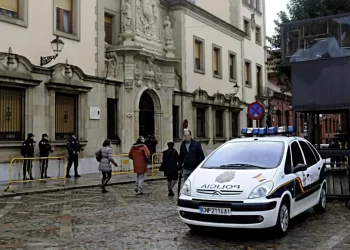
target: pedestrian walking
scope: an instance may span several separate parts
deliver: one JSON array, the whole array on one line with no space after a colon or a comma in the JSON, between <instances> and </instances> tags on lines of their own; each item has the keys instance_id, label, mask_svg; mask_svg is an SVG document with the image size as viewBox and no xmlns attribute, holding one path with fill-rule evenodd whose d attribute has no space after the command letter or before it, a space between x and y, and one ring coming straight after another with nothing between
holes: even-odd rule
<instances>
[{"instance_id":1,"label":"pedestrian walking","mask_svg":"<svg viewBox=\"0 0 350 250\"><path fill-rule=\"evenodd\" d=\"M168 181L168 196L174 196L173 188L177 182L178 178L178 172L179 168L178 167L179 157L178 152L174 148L174 144L173 142L169 142L167 143L168 149L164 151L163 150L163 155L161 167L160 166L160 171L164 171L164 176L166 176Z\"/></svg>"},{"instance_id":2,"label":"pedestrian walking","mask_svg":"<svg viewBox=\"0 0 350 250\"><path fill-rule=\"evenodd\" d=\"M50 152L52 152L51 147L48 136L45 132L45 134L42 134L42 138L39 142L39 152L40 150L39 156L42 157L49 157ZM48 159L42 159L40 160L41 166L41 179L47 178L51 178L47 176L48 164Z\"/></svg>"},{"instance_id":3,"label":"pedestrian walking","mask_svg":"<svg viewBox=\"0 0 350 250\"><path fill-rule=\"evenodd\" d=\"M74 169L75 175L73 176L77 178L81 176L78 173L78 165L80 149L80 144L77 138L76 139L76 135L73 134L70 139L67 143L67 148L69 156L68 161L67 169L66 178L70 178L70 170L73 163L74 163Z\"/></svg>"},{"instance_id":4,"label":"pedestrian walking","mask_svg":"<svg viewBox=\"0 0 350 250\"><path fill-rule=\"evenodd\" d=\"M29 133L27 136L27 140L24 141L22 145L21 151L21 155L25 158L33 158L34 156L34 150L35 144L34 139L35 135L33 133ZM32 175L32 160L30 159L26 160L24 160L23 167L23 180L27 180L26 175L26 173L28 173L30 180L34 180L33 176Z\"/></svg>"},{"instance_id":5,"label":"pedestrian walking","mask_svg":"<svg viewBox=\"0 0 350 250\"><path fill-rule=\"evenodd\" d=\"M100 149L95 153L97 161L99 161L99 166L98 170L101 171L102 175L102 182L101 186L102 190L102 193L106 193L108 192L105 188L107 184L111 178L112 174L112 168L111 163L115 166L117 167L118 165L115 161L112 156L112 152L111 143L108 139L103 142L102 148Z\"/></svg>"},{"instance_id":6,"label":"pedestrian walking","mask_svg":"<svg viewBox=\"0 0 350 250\"><path fill-rule=\"evenodd\" d=\"M129 158L133 160L134 173L138 174L137 175L135 192L140 195L144 194L143 193L143 184L145 176L145 174L147 171L147 162L150 157L150 153L146 145L145 146L145 141L143 137L141 135L137 141L131 148L129 152Z\"/></svg>"},{"instance_id":7,"label":"pedestrian walking","mask_svg":"<svg viewBox=\"0 0 350 250\"><path fill-rule=\"evenodd\" d=\"M179 165L184 168L183 169L183 173L184 181L188 180L187 179L191 174L204 159L205 157L203 151L203 150L199 141L192 139L192 135L190 130L185 130L184 135L184 140L181 145L180 148L180 152Z\"/></svg>"}]
</instances>

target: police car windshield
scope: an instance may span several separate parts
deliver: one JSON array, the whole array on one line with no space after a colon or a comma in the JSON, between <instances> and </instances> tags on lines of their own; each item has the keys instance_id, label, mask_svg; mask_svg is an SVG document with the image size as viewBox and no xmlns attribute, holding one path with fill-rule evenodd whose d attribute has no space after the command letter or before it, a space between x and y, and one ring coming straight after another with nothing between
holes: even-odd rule
<instances>
[{"instance_id":1,"label":"police car windshield","mask_svg":"<svg viewBox=\"0 0 350 250\"><path fill-rule=\"evenodd\" d=\"M202 168L227 168L244 169L263 168L269 169L276 168L279 166L282 159L284 150L284 146L283 142L271 141L237 141L228 143L220 148L209 157L207 159L202 166Z\"/></svg>"}]
</instances>

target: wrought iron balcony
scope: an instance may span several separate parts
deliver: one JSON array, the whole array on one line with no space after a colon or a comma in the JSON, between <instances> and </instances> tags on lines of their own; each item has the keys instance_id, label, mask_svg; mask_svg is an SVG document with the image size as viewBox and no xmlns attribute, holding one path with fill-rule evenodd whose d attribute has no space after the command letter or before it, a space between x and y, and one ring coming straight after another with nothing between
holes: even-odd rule
<instances>
[{"instance_id":1,"label":"wrought iron balcony","mask_svg":"<svg viewBox=\"0 0 350 250\"><path fill-rule=\"evenodd\" d=\"M256 98L264 99L268 99L270 95L269 94L270 91L269 88L264 86L258 85L257 89L257 93Z\"/></svg>"},{"instance_id":2,"label":"wrought iron balcony","mask_svg":"<svg viewBox=\"0 0 350 250\"><path fill-rule=\"evenodd\" d=\"M298 21L288 22L282 25L282 61L287 64L291 63L336 58L350 56L350 13L345 13L347 14L336 15L312 19Z\"/></svg>"}]
</instances>

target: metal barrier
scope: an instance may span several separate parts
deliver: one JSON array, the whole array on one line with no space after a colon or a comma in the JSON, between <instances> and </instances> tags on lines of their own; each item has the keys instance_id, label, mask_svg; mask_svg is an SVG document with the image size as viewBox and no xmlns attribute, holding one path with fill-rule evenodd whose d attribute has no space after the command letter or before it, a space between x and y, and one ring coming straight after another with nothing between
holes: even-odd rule
<instances>
[{"instance_id":1,"label":"metal barrier","mask_svg":"<svg viewBox=\"0 0 350 250\"><path fill-rule=\"evenodd\" d=\"M64 180L63 186L65 185L67 166L67 158L61 156L57 157L43 157L21 158L14 158L10 161L9 172L8 185L4 192L10 191L15 192L12 187L12 184L17 183L25 183L37 181L50 180ZM53 176L57 169L58 173L56 177L48 178L42 178L43 173ZM47 166L47 171L42 171L44 166ZM29 179L32 175L33 179ZM40 179L35 177L40 176Z\"/></svg>"},{"instance_id":2,"label":"metal barrier","mask_svg":"<svg viewBox=\"0 0 350 250\"><path fill-rule=\"evenodd\" d=\"M163 153L154 153L152 156L152 177L154 177L154 172L158 170L159 170L160 167L162 163L162 159Z\"/></svg>"},{"instance_id":3,"label":"metal barrier","mask_svg":"<svg viewBox=\"0 0 350 250\"><path fill-rule=\"evenodd\" d=\"M113 167L112 174L127 174L134 173L133 164L132 160L130 158L129 160L128 154L114 154L113 157L116 162L118 165L117 167Z\"/></svg>"}]
</instances>

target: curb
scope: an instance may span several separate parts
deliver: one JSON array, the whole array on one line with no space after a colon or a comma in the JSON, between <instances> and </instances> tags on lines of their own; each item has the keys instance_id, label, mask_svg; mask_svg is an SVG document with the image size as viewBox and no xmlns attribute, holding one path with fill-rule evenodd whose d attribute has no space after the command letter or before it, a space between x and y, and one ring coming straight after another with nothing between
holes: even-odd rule
<instances>
[{"instance_id":1,"label":"curb","mask_svg":"<svg viewBox=\"0 0 350 250\"><path fill-rule=\"evenodd\" d=\"M86 185L82 185L67 187L63 186L63 187L54 188L50 189L34 190L25 192L21 192L11 193L0 194L0 199L3 198L19 196L35 194L48 193L63 191L80 189L91 188L100 187L100 184L90 184ZM128 180L126 181L120 181L112 183L107 184L107 186L124 185L134 183L136 182L133 180ZM156 181L165 180L167 179L164 177L155 177L155 178L144 180L144 182L152 182Z\"/></svg>"}]
</instances>

